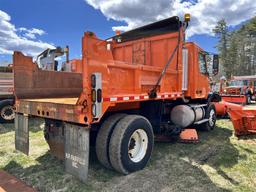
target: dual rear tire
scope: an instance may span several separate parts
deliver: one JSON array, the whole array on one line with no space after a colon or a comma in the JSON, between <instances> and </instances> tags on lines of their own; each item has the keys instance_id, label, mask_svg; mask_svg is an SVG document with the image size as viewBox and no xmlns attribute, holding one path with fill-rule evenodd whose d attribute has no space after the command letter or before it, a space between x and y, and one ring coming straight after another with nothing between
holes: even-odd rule
<instances>
[{"instance_id":1,"label":"dual rear tire","mask_svg":"<svg viewBox=\"0 0 256 192\"><path fill-rule=\"evenodd\" d=\"M123 174L128 174L139 170L144 168L150 159L153 148L154 139L153 135L153 131L152 127L150 123L147 119L143 117L138 115L134 115L116 114L106 119L98 133L96 140L96 153L99 160L104 166L111 169L112 168L119 172Z\"/></svg>"}]
</instances>

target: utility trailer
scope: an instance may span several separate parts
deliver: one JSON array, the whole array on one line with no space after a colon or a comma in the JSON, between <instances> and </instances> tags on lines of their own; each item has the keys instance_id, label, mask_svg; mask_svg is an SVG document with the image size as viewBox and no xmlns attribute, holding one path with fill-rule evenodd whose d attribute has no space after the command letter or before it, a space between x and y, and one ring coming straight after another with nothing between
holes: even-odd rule
<instances>
[{"instance_id":1,"label":"utility trailer","mask_svg":"<svg viewBox=\"0 0 256 192\"><path fill-rule=\"evenodd\" d=\"M100 40L93 32L85 32L82 41L82 73L74 73L50 71L42 71L32 62L32 58L24 56L21 52L14 52L14 78L16 102L16 115L15 122L16 132L15 145L17 149L27 154L29 153L29 119L36 117L44 118L45 122L44 136L50 147L50 153L65 161L65 170L85 182L87 178L89 151L89 139L96 141L96 153L99 160L105 167L127 174L144 168L149 160L153 149L154 141L154 136L164 136L179 135L186 127L197 127L209 130L214 129L216 118L215 109L208 98L209 86L209 64L206 58L208 54L192 42L185 43L185 30L189 21L189 15L186 15L184 23L177 17L173 17L120 34L105 40ZM211 66L216 73L218 69L218 56L215 55Z\"/></svg>"},{"instance_id":2,"label":"utility trailer","mask_svg":"<svg viewBox=\"0 0 256 192\"><path fill-rule=\"evenodd\" d=\"M15 117L15 112L13 108L14 103L13 84L13 77L12 68L9 66L5 66L0 67L0 123L8 123L13 122L13 121Z\"/></svg>"}]
</instances>

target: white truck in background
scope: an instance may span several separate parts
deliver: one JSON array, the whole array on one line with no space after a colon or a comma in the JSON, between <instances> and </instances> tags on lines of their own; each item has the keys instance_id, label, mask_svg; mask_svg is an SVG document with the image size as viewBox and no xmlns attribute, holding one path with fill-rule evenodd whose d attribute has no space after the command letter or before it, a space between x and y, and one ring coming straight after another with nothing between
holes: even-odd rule
<instances>
[{"instance_id":1,"label":"white truck in background","mask_svg":"<svg viewBox=\"0 0 256 192\"><path fill-rule=\"evenodd\" d=\"M9 123L13 121L15 117L15 114L13 106L14 102L13 87L13 74L11 65L6 67L0 67L0 123Z\"/></svg>"}]
</instances>

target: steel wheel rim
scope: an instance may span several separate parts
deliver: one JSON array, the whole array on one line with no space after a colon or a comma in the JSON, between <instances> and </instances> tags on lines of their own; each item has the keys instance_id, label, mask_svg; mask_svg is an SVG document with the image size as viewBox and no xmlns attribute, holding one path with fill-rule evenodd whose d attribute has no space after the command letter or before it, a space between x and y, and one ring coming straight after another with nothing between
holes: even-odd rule
<instances>
[{"instance_id":1,"label":"steel wheel rim","mask_svg":"<svg viewBox=\"0 0 256 192\"><path fill-rule=\"evenodd\" d=\"M6 120L13 120L15 117L15 113L13 107L14 106L6 106L2 108L1 113L1 117Z\"/></svg>"},{"instance_id":2,"label":"steel wheel rim","mask_svg":"<svg viewBox=\"0 0 256 192\"><path fill-rule=\"evenodd\" d=\"M216 119L215 116L215 112L212 108L209 115L209 123L211 127L214 126L215 120Z\"/></svg>"},{"instance_id":3,"label":"steel wheel rim","mask_svg":"<svg viewBox=\"0 0 256 192\"><path fill-rule=\"evenodd\" d=\"M142 129L138 129L132 134L129 140L128 147L128 155L131 161L135 162L136 163L142 160L145 156L147 151L148 145L148 137L146 132Z\"/></svg>"}]
</instances>

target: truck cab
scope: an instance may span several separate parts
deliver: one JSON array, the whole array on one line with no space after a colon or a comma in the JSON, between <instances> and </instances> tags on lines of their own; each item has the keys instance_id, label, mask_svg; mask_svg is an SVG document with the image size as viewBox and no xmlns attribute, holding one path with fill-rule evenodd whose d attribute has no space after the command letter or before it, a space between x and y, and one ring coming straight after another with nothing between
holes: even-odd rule
<instances>
[{"instance_id":1,"label":"truck cab","mask_svg":"<svg viewBox=\"0 0 256 192\"><path fill-rule=\"evenodd\" d=\"M189 84L185 83L185 87L183 87L183 91L185 92L185 96L188 98L198 98L207 97L210 91L209 83L210 83L209 77L210 77L218 73L218 63L217 59L218 59L216 54L209 53L205 51L196 44L197 43L191 42L187 42L185 45L185 49L183 49L183 70L184 68L183 73L187 72L187 75L184 76L184 80L182 81L186 81L190 83ZM188 64L185 63L188 62ZM188 67L185 66L188 65ZM185 78L188 77L188 79Z\"/></svg>"}]
</instances>

